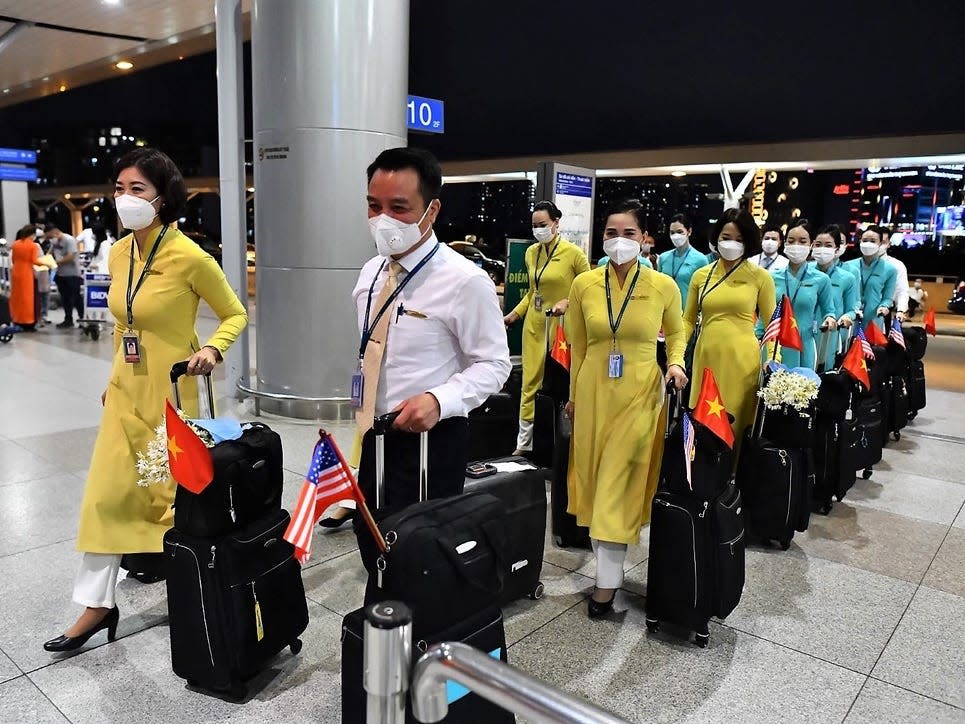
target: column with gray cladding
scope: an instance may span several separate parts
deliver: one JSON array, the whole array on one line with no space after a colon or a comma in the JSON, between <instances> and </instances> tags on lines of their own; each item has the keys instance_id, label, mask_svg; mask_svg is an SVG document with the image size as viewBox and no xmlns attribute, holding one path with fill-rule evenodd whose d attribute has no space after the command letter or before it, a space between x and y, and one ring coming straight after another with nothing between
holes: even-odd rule
<instances>
[{"instance_id":1,"label":"column with gray cladding","mask_svg":"<svg viewBox=\"0 0 965 724\"><path fill-rule=\"evenodd\" d=\"M357 361L359 339L356 312L349 298L361 265L375 253L366 222L366 167L383 149L406 145L405 107L408 81L408 0L254 0L252 7L252 46L254 133L255 222L257 253L257 387L261 391L327 400L314 405L263 401L262 408L294 416L346 417L352 412L346 403Z\"/></svg>"}]
</instances>

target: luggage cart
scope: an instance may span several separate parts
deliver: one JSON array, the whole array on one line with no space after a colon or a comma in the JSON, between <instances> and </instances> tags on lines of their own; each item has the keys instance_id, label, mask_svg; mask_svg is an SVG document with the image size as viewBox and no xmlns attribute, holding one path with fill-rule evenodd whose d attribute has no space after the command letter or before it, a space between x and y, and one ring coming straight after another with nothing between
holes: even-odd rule
<instances>
[{"instance_id":1,"label":"luggage cart","mask_svg":"<svg viewBox=\"0 0 965 724\"><path fill-rule=\"evenodd\" d=\"M84 316L79 322L79 327L82 333L95 341L99 339L102 325L107 324L109 320L108 303L107 299L112 276L108 274L86 272L84 276Z\"/></svg>"}]
</instances>

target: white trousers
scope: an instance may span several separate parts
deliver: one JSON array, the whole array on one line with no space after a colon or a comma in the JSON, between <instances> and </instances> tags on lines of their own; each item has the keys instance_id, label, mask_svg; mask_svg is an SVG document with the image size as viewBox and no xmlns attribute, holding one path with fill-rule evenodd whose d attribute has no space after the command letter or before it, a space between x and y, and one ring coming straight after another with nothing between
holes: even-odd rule
<instances>
[{"instance_id":1,"label":"white trousers","mask_svg":"<svg viewBox=\"0 0 965 724\"><path fill-rule=\"evenodd\" d=\"M92 608L113 608L115 604L115 592L121 559L121 554L108 554L84 553L75 581L73 597L74 602Z\"/></svg>"},{"instance_id":2,"label":"white trousers","mask_svg":"<svg viewBox=\"0 0 965 724\"><path fill-rule=\"evenodd\" d=\"M523 451L532 451L533 447L533 429L534 425L533 421L528 421L521 419L519 421L519 429L517 441L517 449Z\"/></svg>"},{"instance_id":3,"label":"white trousers","mask_svg":"<svg viewBox=\"0 0 965 724\"><path fill-rule=\"evenodd\" d=\"M622 585L624 578L624 565L628 548L627 544L616 543L591 539L592 548L596 556L597 566L596 587L603 589L616 589Z\"/></svg>"}]
</instances>

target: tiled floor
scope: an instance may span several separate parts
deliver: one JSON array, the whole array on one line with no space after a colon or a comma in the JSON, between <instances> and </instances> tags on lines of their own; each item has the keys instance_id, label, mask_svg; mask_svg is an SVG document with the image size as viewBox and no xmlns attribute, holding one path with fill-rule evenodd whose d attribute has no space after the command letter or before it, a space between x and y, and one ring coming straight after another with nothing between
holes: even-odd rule
<instances>
[{"instance_id":1,"label":"tiled floor","mask_svg":"<svg viewBox=\"0 0 965 724\"><path fill-rule=\"evenodd\" d=\"M965 418L965 394L930 389L929 406L886 455L870 480L858 482L849 497L826 518L814 517L809 532L796 537L789 552L751 547L747 557L747 586L741 604L726 621L711 624L711 644L705 651L666 634L648 635L643 624L647 545L631 548L626 582L610 618L588 621L584 603L595 569L589 554L557 549L547 541L543 600L517 602L505 611L510 663L561 688L600 703L630 721L837 722L965 722ZM0 346L0 676L0 722L336 722L339 718L339 636L341 616L360 605L363 583L351 532L315 535L313 558L303 574L312 618L298 657L283 653L256 681L251 699L240 705L191 691L170 670L165 587L124 580L119 584L120 640L105 646L102 633L78 655L59 658L42 651L41 642L59 633L79 613L69 596L79 557L73 545L80 497L100 414L99 394L108 371L109 338L96 342L51 329ZM284 440L287 507L293 504L317 429L316 424L268 420ZM247 419L249 407L224 405ZM349 429L335 427L340 442L348 442Z\"/></svg>"}]
</instances>

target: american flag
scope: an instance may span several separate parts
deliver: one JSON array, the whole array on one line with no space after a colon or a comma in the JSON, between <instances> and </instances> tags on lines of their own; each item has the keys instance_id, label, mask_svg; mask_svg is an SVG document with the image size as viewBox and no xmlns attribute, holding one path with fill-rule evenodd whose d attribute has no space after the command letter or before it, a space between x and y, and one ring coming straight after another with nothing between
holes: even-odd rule
<instances>
[{"instance_id":1,"label":"american flag","mask_svg":"<svg viewBox=\"0 0 965 724\"><path fill-rule=\"evenodd\" d=\"M683 445L686 475L688 485L691 491L693 490L692 483L692 468L691 464L694 456L695 438L693 426L687 413L682 413L683 439Z\"/></svg>"},{"instance_id":2,"label":"american flag","mask_svg":"<svg viewBox=\"0 0 965 724\"><path fill-rule=\"evenodd\" d=\"M766 328L760 343L762 347L769 342L777 339L779 335L781 324L781 319L784 301L784 297L778 300L773 314Z\"/></svg>"},{"instance_id":3,"label":"american flag","mask_svg":"<svg viewBox=\"0 0 965 724\"><path fill-rule=\"evenodd\" d=\"M875 356L871 346L860 323L855 324L856 332L856 336L860 341L863 354L865 358L874 360Z\"/></svg>"},{"instance_id":4,"label":"american flag","mask_svg":"<svg viewBox=\"0 0 965 724\"><path fill-rule=\"evenodd\" d=\"M309 559L314 527L325 510L333 503L352 498L357 500L362 497L356 493L357 489L354 480L342 463L339 455L334 448L334 441L326 433L316 444L309 469L298 498L291 521L283 537L295 547L297 560L303 564Z\"/></svg>"},{"instance_id":5,"label":"american flag","mask_svg":"<svg viewBox=\"0 0 965 724\"><path fill-rule=\"evenodd\" d=\"M906 346L901 325L897 318L893 322L888 337L905 350Z\"/></svg>"}]
</instances>

